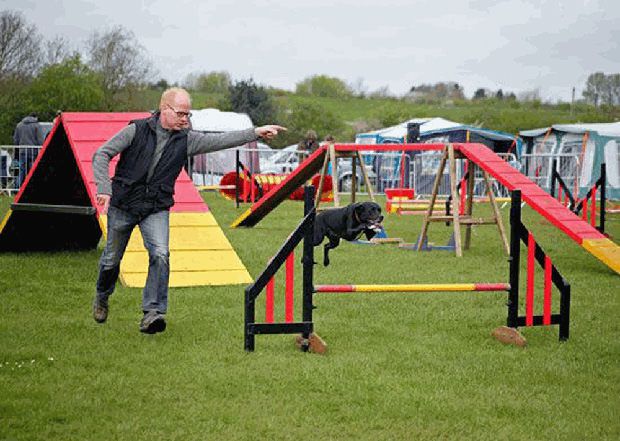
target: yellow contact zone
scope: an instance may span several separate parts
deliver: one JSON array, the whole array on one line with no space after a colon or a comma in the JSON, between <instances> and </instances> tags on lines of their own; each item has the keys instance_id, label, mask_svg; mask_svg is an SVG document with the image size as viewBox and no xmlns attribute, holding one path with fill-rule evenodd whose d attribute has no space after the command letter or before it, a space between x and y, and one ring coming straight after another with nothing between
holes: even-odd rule
<instances>
[{"instance_id":1,"label":"yellow contact zone","mask_svg":"<svg viewBox=\"0 0 620 441\"><path fill-rule=\"evenodd\" d=\"M620 275L620 247L609 239L605 238L599 239L584 239L582 243L583 248L588 251Z\"/></svg>"},{"instance_id":2,"label":"yellow contact zone","mask_svg":"<svg viewBox=\"0 0 620 441\"><path fill-rule=\"evenodd\" d=\"M0 232L3 230L13 210L9 209L6 214L3 220L0 224Z\"/></svg>"},{"instance_id":3,"label":"yellow contact zone","mask_svg":"<svg viewBox=\"0 0 620 441\"><path fill-rule=\"evenodd\" d=\"M249 216L252 212L251 208L249 208L241 215L231 224L231 228L235 228Z\"/></svg>"},{"instance_id":4,"label":"yellow contact zone","mask_svg":"<svg viewBox=\"0 0 620 441\"><path fill-rule=\"evenodd\" d=\"M355 292L437 292L458 291L456 292L465 291L474 291L476 288L475 284L471 283L467 283L465 284L405 284L383 285L353 285Z\"/></svg>"}]
</instances>

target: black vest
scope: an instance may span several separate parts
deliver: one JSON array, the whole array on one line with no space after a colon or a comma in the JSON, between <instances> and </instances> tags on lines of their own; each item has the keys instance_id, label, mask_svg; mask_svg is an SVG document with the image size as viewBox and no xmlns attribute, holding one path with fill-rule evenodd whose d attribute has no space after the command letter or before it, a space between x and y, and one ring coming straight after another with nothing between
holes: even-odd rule
<instances>
[{"instance_id":1,"label":"black vest","mask_svg":"<svg viewBox=\"0 0 620 441\"><path fill-rule=\"evenodd\" d=\"M139 216L146 216L152 213L169 209L174 203L173 195L175 182L187 160L187 130L173 132L164 148L151 179L147 182L148 171L152 161L156 145L156 131L159 115L155 115L145 119L130 121L136 125L135 135L131 145L121 153L112 182L112 190L111 205Z\"/></svg>"}]
</instances>

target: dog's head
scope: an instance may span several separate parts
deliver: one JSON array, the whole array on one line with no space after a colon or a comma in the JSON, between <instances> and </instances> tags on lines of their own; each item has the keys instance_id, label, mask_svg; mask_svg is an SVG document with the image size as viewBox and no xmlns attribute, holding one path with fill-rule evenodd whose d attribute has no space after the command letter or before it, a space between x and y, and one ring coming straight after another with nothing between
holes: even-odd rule
<instances>
[{"instance_id":1,"label":"dog's head","mask_svg":"<svg viewBox=\"0 0 620 441\"><path fill-rule=\"evenodd\" d=\"M371 228L374 227L380 227L382 222L384 218L381 214L381 207L377 203L373 202L364 202L355 204L354 209L356 219L358 220L360 224L365 225Z\"/></svg>"}]
</instances>

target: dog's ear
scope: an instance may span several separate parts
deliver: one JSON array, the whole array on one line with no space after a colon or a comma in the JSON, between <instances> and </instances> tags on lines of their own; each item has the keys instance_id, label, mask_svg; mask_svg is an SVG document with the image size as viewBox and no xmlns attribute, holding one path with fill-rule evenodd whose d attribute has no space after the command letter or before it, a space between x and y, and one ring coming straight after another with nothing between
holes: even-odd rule
<instances>
[{"instance_id":1,"label":"dog's ear","mask_svg":"<svg viewBox=\"0 0 620 441\"><path fill-rule=\"evenodd\" d=\"M353 205L352 203L352 208L359 219L359 217L364 214L365 210L364 203L354 203Z\"/></svg>"}]
</instances>

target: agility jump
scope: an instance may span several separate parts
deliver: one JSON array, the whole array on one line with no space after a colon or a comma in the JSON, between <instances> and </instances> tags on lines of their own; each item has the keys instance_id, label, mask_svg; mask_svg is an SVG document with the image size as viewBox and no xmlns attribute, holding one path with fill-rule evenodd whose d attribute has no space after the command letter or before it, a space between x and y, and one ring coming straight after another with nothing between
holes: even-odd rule
<instances>
[{"instance_id":1,"label":"agility jump","mask_svg":"<svg viewBox=\"0 0 620 441\"><path fill-rule=\"evenodd\" d=\"M567 340L569 336L570 302L570 286L521 221L521 193L513 190L510 218L511 224L509 282L482 283L426 284L352 285L313 285L314 254L313 238L316 210L313 206L313 188L307 186L305 196L305 216L253 284L245 288L244 343L246 351L255 351L255 336L261 334L300 334L299 342L302 350L306 351L310 348L314 331L313 312L313 295L323 293L384 292L466 292L479 291L508 293L506 327L496 329L492 334L501 341L521 345L525 344L525 339L516 331L519 327L559 325L559 341ZM302 321L294 321L294 249L303 240L303 249ZM277 322L274 317L275 285L274 276L281 266L285 266L285 321ZM521 242L527 246L527 280L524 300L525 314L519 315L519 287ZM543 304L543 313L539 315L534 314L534 283L536 262L544 271ZM256 301L262 291L266 290L265 319L262 323L256 321ZM552 313L552 289L554 285L560 294L559 313Z\"/></svg>"}]
</instances>

